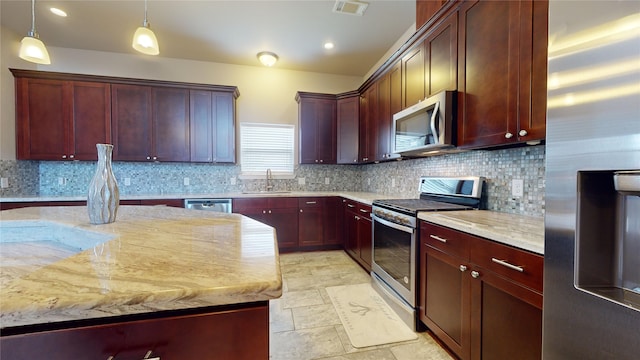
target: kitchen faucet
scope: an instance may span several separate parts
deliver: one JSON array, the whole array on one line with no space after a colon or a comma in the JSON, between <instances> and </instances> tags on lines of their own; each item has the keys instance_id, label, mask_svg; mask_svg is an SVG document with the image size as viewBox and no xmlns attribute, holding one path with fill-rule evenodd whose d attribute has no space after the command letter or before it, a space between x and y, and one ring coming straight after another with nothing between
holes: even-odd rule
<instances>
[{"instance_id":1,"label":"kitchen faucet","mask_svg":"<svg viewBox=\"0 0 640 360\"><path fill-rule=\"evenodd\" d=\"M271 183L273 179L272 172L270 168L266 170L266 191L270 191L273 190L273 186Z\"/></svg>"}]
</instances>

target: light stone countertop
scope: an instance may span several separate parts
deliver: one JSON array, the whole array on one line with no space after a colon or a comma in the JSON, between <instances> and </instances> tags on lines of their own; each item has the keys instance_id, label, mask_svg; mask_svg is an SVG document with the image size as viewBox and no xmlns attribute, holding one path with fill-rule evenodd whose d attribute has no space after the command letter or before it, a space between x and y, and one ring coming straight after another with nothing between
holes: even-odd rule
<instances>
[{"instance_id":1,"label":"light stone countertop","mask_svg":"<svg viewBox=\"0 0 640 360\"><path fill-rule=\"evenodd\" d=\"M465 211L423 212L419 214L418 218L435 224L447 227L484 238L542 255L544 255L544 219L541 217L534 217L485 210Z\"/></svg>"},{"instance_id":2,"label":"light stone countertop","mask_svg":"<svg viewBox=\"0 0 640 360\"><path fill-rule=\"evenodd\" d=\"M273 228L241 215L189 210L160 206L120 206L115 224L91 225L85 207L64 207L33 207L0 212L0 223L6 225L24 220L50 221L76 231L82 230L110 235L110 240L82 251L72 250L54 241L8 243L9 233L0 234L6 241L0 244L0 328L82 319L261 301L281 297L282 283L276 239Z\"/></svg>"},{"instance_id":3,"label":"light stone countertop","mask_svg":"<svg viewBox=\"0 0 640 360\"><path fill-rule=\"evenodd\" d=\"M190 199L209 198L213 199L222 198L243 198L266 197L314 197L341 196L352 200L371 205L372 201L378 199L385 199L398 198L398 195L391 196L368 192L359 192L327 191L323 192L315 191L301 191L281 192L276 191L272 192L253 192L245 193L241 192L221 193L197 194L154 194L132 195L121 195L120 200L160 199ZM85 201L87 196L17 196L0 198L0 202L18 202L73 201ZM419 194L416 192L412 197L417 198Z\"/></svg>"}]
</instances>

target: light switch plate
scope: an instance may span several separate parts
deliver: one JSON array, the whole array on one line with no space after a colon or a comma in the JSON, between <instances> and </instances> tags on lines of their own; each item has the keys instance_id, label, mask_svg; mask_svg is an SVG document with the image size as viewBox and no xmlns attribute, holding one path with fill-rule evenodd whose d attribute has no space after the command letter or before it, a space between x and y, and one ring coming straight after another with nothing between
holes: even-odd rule
<instances>
[{"instance_id":1,"label":"light switch plate","mask_svg":"<svg viewBox=\"0 0 640 360\"><path fill-rule=\"evenodd\" d=\"M305 185L306 181L305 183L305 178L303 177L299 178L298 179L298 184L301 185Z\"/></svg>"},{"instance_id":2,"label":"light switch plate","mask_svg":"<svg viewBox=\"0 0 640 360\"><path fill-rule=\"evenodd\" d=\"M183 180L183 185L185 186L189 186L190 184L190 179L187 177L186 176Z\"/></svg>"},{"instance_id":3,"label":"light switch plate","mask_svg":"<svg viewBox=\"0 0 640 360\"><path fill-rule=\"evenodd\" d=\"M130 186L131 184L131 178L127 177L125 177L124 180L124 185L126 186Z\"/></svg>"},{"instance_id":4,"label":"light switch plate","mask_svg":"<svg viewBox=\"0 0 640 360\"><path fill-rule=\"evenodd\" d=\"M330 179L329 177L325 177L325 182L323 182L327 185L331 184L330 183Z\"/></svg>"},{"instance_id":5,"label":"light switch plate","mask_svg":"<svg viewBox=\"0 0 640 360\"><path fill-rule=\"evenodd\" d=\"M9 186L8 178L4 178L4 177L0 179L0 187L3 188L8 188Z\"/></svg>"},{"instance_id":6,"label":"light switch plate","mask_svg":"<svg viewBox=\"0 0 640 360\"><path fill-rule=\"evenodd\" d=\"M236 177L231 177L230 180L230 185L236 185Z\"/></svg>"}]
</instances>

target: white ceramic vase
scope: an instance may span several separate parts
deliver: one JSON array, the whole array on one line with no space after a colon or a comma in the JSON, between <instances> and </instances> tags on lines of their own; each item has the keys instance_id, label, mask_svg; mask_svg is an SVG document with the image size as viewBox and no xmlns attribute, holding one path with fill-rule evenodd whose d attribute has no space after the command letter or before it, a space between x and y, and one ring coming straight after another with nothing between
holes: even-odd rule
<instances>
[{"instance_id":1,"label":"white ceramic vase","mask_svg":"<svg viewBox=\"0 0 640 360\"><path fill-rule=\"evenodd\" d=\"M97 168L93 178L90 182L87 201L87 208L91 224L105 224L115 222L119 203L119 192L117 182L111 167L113 145L109 144L96 144L98 157Z\"/></svg>"}]
</instances>

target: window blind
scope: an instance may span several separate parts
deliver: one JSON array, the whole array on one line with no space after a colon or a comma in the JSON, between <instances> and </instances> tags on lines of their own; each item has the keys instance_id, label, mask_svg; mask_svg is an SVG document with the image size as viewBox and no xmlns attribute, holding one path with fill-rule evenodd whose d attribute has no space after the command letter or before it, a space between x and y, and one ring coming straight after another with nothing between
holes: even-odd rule
<instances>
[{"instance_id":1,"label":"window blind","mask_svg":"<svg viewBox=\"0 0 640 360\"><path fill-rule=\"evenodd\" d=\"M241 171L243 175L263 175L268 168L275 174L293 174L294 170L294 125L276 124L241 123L240 126Z\"/></svg>"}]
</instances>

